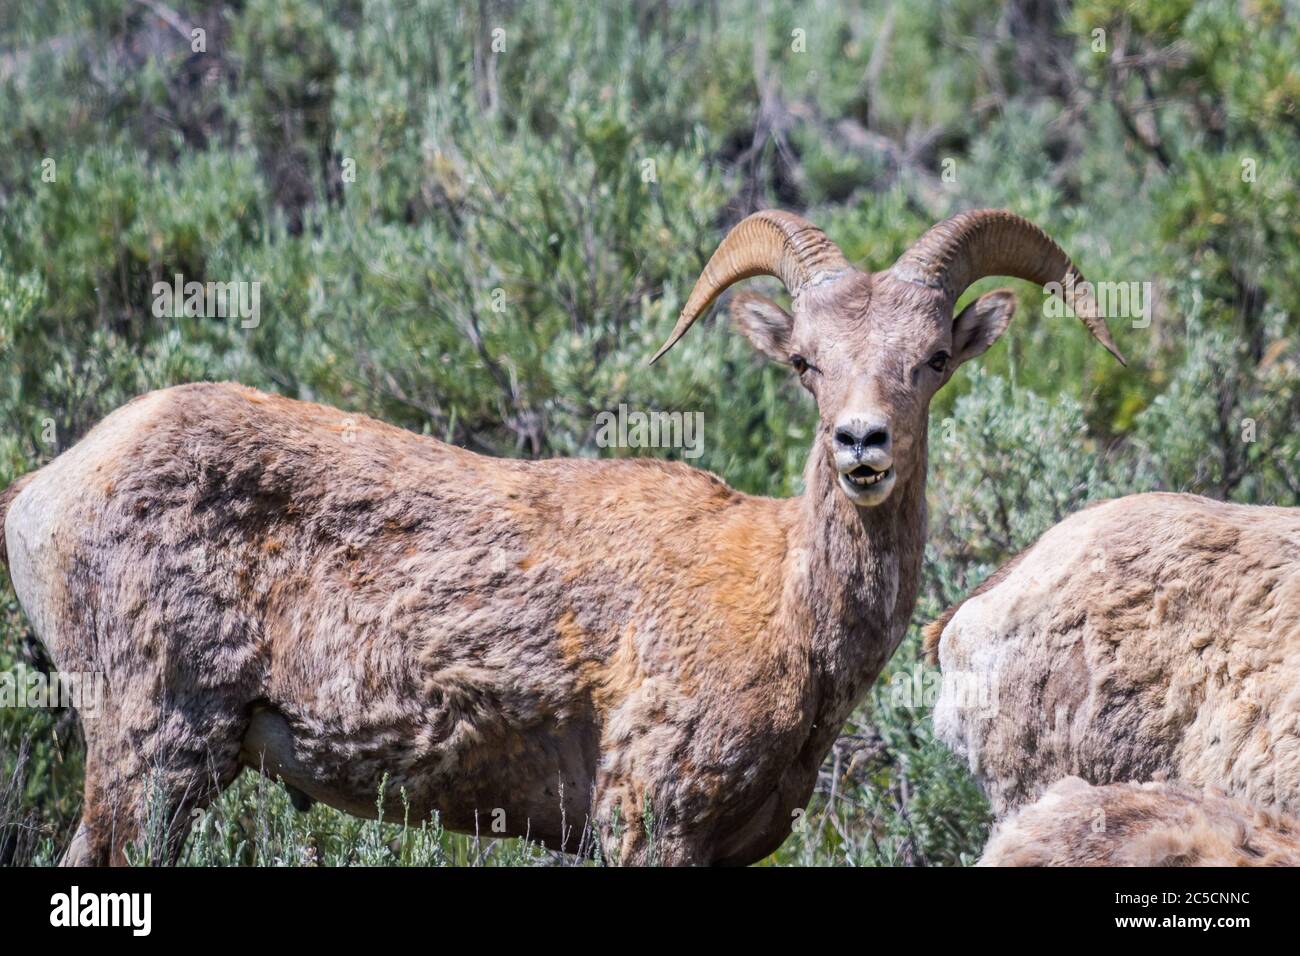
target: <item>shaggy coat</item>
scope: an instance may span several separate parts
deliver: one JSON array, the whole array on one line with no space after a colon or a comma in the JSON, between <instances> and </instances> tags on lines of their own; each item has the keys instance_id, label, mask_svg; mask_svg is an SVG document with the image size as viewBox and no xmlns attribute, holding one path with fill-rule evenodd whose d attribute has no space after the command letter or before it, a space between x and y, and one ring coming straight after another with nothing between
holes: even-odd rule
<instances>
[{"instance_id":1,"label":"shaggy coat","mask_svg":"<svg viewBox=\"0 0 1300 956\"><path fill-rule=\"evenodd\" d=\"M1055 781L1074 774L1096 784L1165 778L1220 789L1254 803L1300 814L1300 510L1228 504L1190 495L1157 493L1122 498L1086 508L1053 528L927 630L927 645L942 667L943 683L933 722L940 737L968 762L999 816L1036 799Z\"/></svg>"},{"instance_id":2,"label":"shaggy coat","mask_svg":"<svg viewBox=\"0 0 1300 956\"><path fill-rule=\"evenodd\" d=\"M404 792L414 820L438 809L450 829L488 831L499 809L506 833L573 849L593 817L624 828L613 849L645 854L642 807L660 808L654 836L662 861L693 860L750 862L776 849L811 792L822 757L858 699L902 637L915 597L924 530L922 485L898 489L892 506L860 512L815 468L805 497L780 501L738 494L704 471L656 461L507 461L490 459L368 419L231 385L203 384L158 391L128 403L18 491L5 519L11 575L32 625L63 672L103 672L109 689L101 715L87 722L87 790L82 836L100 846L100 825L133 836L118 810L137 805L147 778L178 796L178 809L231 781L243 766L265 767L308 796L359 815L374 815L379 783L387 773L388 814L401 813Z\"/></svg>"},{"instance_id":3,"label":"shaggy coat","mask_svg":"<svg viewBox=\"0 0 1300 956\"><path fill-rule=\"evenodd\" d=\"M961 363L985 351L1008 326L1015 297L995 290L952 314L960 292L983 275L1012 274L1064 288L1087 329L1118 356L1093 301L1076 290L1074 265L1040 229L1004 211L965 213L934 227L888 271L855 270L820 230L792 214L763 211L733 227L706 266L662 355L731 283L762 273L780 276L791 294L792 312L758 295L736 299L732 319L764 354L790 365L818 405L818 423L799 498L777 500L740 494L706 472L659 461L495 460L362 417L233 385L197 384L148 394L117 410L74 447L0 498L11 577L24 610L61 672L104 674L107 692L101 715L88 718L84 815L66 861L113 863L163 806L174 855L193 807L201 806L247 766L281 777L298 797L371 816L383 787L386 815L429 816L456 830L528 837L575 851L593 826L607 859L625 863L751 863L774 851L788 833L842 724L903 637L916 596L924 543L928 403Z\"/></svg>"},{"instance_id":4,"label":"shaggy coat","mask_svg":"<svg viewBox=\"0 0 1300 956\"><path fill-rule=\"evenodd\" d=\"M1300 822L1291 817L1258 808L1238 799L1164 783L1129 783L1093 786L1075 776L1055 783L1041 798L998 824L977 866L1300 866Z\"/></svg>"}]
</instances>

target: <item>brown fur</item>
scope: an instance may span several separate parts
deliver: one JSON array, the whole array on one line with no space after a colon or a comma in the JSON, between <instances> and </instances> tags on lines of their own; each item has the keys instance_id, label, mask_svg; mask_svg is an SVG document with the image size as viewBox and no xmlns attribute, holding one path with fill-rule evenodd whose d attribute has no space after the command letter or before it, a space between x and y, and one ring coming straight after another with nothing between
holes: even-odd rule
<instances>
[{"instance_id":1,"label":"brown fur","mask_svg":"<svg viewBox=\"0 0 1300 956\"><path fill-rule=\"evenodd\" d=\"M502 808L507 831L574 848L585 820L623 821L624 835L610 850L642 854L641 806L661 807L658 840L669 861L746 861L779 842L811 788L823 750L900 638L914 595L921 550L919 485L898 493L899 507L859 512L813 470L811 495L786 501L741 496L704 472L656 461L503 461L488 459L357 416L350 444L335 429L343 414L227 385L195 385L160 392L114 450L72 463L77 494L59 499L47 549L26 541L28 567L56 568L54 575L17 574L17 588L60 669L107 672L107 714L88 722L87 843L113 859L135 828L113 803L131 804L149 771L162 774L181 811L232 780L242 764L268 763L306 795L356 813L371 813L380 778L389 774L390 813L404 788L416 818L438 808L447 826L471 831ZM112 492L79 482L86 469L112 477ZM261 753L242 746L253 721ZM41 507L39 482L20 504ZM11 547L24 532L10 521ZM793 547L820 538L825 548Z\"/></svg>"},{"instance_id":2,"label":"brown fur","mask_svg":"<svg viewBox=\"0 0 1300 956\"><path fill-rule=\"evenodd\" d=\"M108 687L104 715L88 721L84 816L68 862L117 862L146 819L150 788L161 788L177 848L191 809L208 801L247 765L280 777L301 794L357 814L373 814L380 783L387 777L387 812L438 813L449 829L523 835L572 851L592 823L607 855L626 863L753 863L785 839L842 724L902 638L915 602L924 536L928 402L960 363L984 351L1009 321L1014 301L1004 290L981 297L954 320L947 292L892 276L851 271L803 288L790 315L770 300L740 299L736 322L766 351L787 362L794 348L810 363L801 380L817 402L819 423L799 498L778 500L741 495L710 474L662 461L496 461L356 415L230 385L196 384L149 394L119 409L14 497L5 527L17 595L61 670L105 673ZM848 415L889 425L892 480L865 497L846 488L834 460L833 428ZM937 350L953 352L943 369L930 367Z\"/></svg>"},{"instance_id":3,"label":"brown fur","mask_svg":"<svg viewBox=\"0 0 1300 956\"><path fill-rule=\"evenodd\" d=\"M1041 798L996 826L978 866L1300 866L1300 820L1221 795L1161 782L1092 786L1075 776L1054 784Z\"/></svg>"},{"instance_id":4,"label":"brown fur","mask_svg":"<svg viewBox=\"0 0 1300 956\"><path fill-rule=\"evenodd\" d=\"M1216 788L1256 804L1300 813L1300 694L1300 510L1221 503L1189 495L1159 493L1121 498L1075 514L1049 531L991 584L980 589L946 619L938 646L944 677L935 715L936 732L968 762L1000 816L1035 799L1056 780L1074 774L1096 784L1163 778ZM961 695L973 686L983 689L984 697Z\"/></svg>"}]
</instances>

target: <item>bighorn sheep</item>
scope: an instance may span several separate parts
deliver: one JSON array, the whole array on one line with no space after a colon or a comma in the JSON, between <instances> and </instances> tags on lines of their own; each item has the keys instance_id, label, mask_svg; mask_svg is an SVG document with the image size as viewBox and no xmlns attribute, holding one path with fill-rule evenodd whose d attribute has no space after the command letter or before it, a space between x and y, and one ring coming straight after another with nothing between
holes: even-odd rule
<instances>
[{"instance_id":1,"label":"bighorn sheep","mask_svg":"<svg viewBox=\"0 0 1300 956\"><path fill-rule=\"evenodd\" d=\"M1038 801L1016 812L996 827L977 866L1300 866L1300 820L1260 809L1240 800L1164 783L1129 783L1093 786L1076 776L1055 783Z\"/></svg>"},{"instance_id":2,"label":"bighorn sheep","mask_svg":"<svg viewBox=\"0 0 1300 956\"><path fill-rule=\"evenodd\" d=\"M494 460L356 415L344 442L344 413L228 384L194 384L146 394L113 413L73 448L8 492L4 532L15 592L61 671L106 673L104 715L88 723L84 814L68 862L117 861L145 815L146 779L158 784L178 821L248 767L264 768L308 796L356 814L372 814L382 778L395 811L403 791L413 819L438 811L447 828L472 831L480 818L563 849L589 820L608 855L626 863L752 863L781 844L843 722L901 639L913 608L924 546L927 404L960 363L986 350L1009 323L1015 299L1005 290L988 293L952 317L958 295L983 275L1008 275L1055 284L1100 343L1119 357L1094 300L1064 252L1033 224L1001 210L963 213L933 227L885 273L857 271L821 231L792 214L767 210L736 224L706 265L660 357L733 282L762 274L778 276L792 295L793 315L761 296L740 297L732 316L761 352L790 365L816 400L820 418L800 497L782 501L739 494L710 474L667 461Z\"/></svg>"},{"instance_id":3,"label":"bighorn sheep","mask_svg":"<svg viewBox=\"0 0 1300 956\"><path fill-rule=\"evenodd\" d=\"M1165 779L1215 787L1259 805L1300 813L1300 509L1228 504L1186 494L1151 493L1093 505L1059 523L926 630L927 649L940 662L944 678L933 718L937 734L967 760L999 816L1038 797L1055 780L1074 774L1095 784Z\"/></svg>"}]
</instances>

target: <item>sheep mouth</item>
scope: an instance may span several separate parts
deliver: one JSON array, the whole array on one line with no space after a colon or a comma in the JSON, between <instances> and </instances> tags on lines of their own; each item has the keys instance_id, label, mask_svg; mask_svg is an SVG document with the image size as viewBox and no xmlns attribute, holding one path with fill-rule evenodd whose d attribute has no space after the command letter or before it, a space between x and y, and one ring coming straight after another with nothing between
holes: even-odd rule
<instances>
[{"instance_id":1,"label":"sheep mouth","mask_svg":"<svg viewBox=\"0 0 1300 956\"><path fill-rule=\"evenodd\" d=\"M854 488L864 489L872 486L891 477L893 471L892 466L879 470L865 464L859 464L856 468L841 474L842 479Z\"/></svg>"},{"instance_id":2,"label":"sheep mouth","mask_svg":"<svg viewBox=\"0 0 1300 956\"><path fill-rule=\"evenodd\" d=\"M889 496L896 482L896 473L891 462L887 467L878 468L859 462L852 468L839 473L838 478L840 489L856 507L872 507L882 504Z\"/></svg>"}]
</instances>

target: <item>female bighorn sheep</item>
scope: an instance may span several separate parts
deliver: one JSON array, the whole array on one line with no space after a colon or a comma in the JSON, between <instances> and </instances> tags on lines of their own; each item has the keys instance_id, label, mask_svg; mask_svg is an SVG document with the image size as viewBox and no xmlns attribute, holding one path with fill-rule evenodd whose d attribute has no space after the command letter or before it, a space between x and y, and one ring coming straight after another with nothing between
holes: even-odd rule
<instances>
[{"instance_id":1,"label":"female bighorn sheep","mask_svg":"<svg viewBox=\"0 0 1300 956\"><path fill-rule=\"evenodd\" d=\"M1183 494L1156 493L1125 497L1089 507L1058 524L927 629L927 647L942 665L943 684L933 717L937 734L967 760L999 815L1037 798L1047 786L1070 774L1098 784L1166 778L1219 789L1258 805L1300 814L1300 509L1236 505Z\"/></svg>"},{"instance_id":2,"label":"female bighorn sheep","mask_svg":"<svg viewBox=\"0 0 1300 956\"><path fill-rule=\"evenodd\" d=\"M1165 783L1129 783L1093 786L1076 776L1055 783L1040 799L998 824L977 865L996 866L1300 866L1300 822L1276 812L1262 810L1240 800Z\"/></svg>"},{"instance_id":3,"label":"female bighorn sheep","mask_svg":"<svg viewBox=\"0 0 1300 956\"><path fill-rule=\"evenodd\" d=\"M250 765L276 775L307 796L357 814L372 814L382 778L395 810L403 791L413 819L438 810L446 827L468 831L485 819L558 848L574 848L571 830L591 820L607 853L623 862L752 863L780 845L842 723L901 639L915 601L925 528L927 404L960 363L984 351L1008 325L1015 300L1006 290L988 293L952 317L960 292L986 274L1057 284L1094 337L1119 357L1096 306L1065 253L1035 225L1003 211L966 212L934 227L885 273L857 271L822 232L795 215L768 210L734 226L705 267L661 356L730 284L762 273L780 277L793 298L793 315L763 297L746 296L732 309L736 322L763 353L790 364L818 404L820 421L800 498L778 500L741 495L710 474L666 461L494 460L364 418L344 432L344 413L227 384L189 385L146 394L113 413L79 444L0 499L13 584L34 628L61 670L106 674L104 714L88 723L84 817L67 856L72 863L117 860L145 816L147 780L160 787L179 821Z\"/></svg>"}]
</instances>

